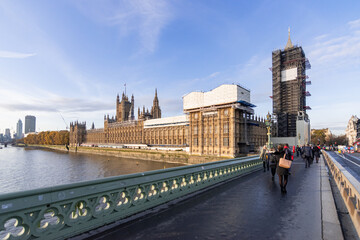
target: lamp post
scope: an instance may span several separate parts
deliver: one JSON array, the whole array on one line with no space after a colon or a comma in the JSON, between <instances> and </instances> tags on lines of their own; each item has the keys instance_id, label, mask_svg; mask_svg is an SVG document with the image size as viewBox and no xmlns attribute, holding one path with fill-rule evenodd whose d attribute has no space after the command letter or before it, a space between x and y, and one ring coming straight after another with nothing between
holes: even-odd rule
<instances>
[{"instance_id":1,"label":"lamp post","mask_svg":"<svg viewBox=\"0 0 360 240\"><path fill-rule=\"evenodd\" d=\"M265 123L267 128L267 135L268 137L267 144L266 144L268 149L270 149L272 146L273 145L271 141L271 130L272 124L271 119L271 115L268 111L268 114L267 114Z\"/></svg>"}]
</instances>

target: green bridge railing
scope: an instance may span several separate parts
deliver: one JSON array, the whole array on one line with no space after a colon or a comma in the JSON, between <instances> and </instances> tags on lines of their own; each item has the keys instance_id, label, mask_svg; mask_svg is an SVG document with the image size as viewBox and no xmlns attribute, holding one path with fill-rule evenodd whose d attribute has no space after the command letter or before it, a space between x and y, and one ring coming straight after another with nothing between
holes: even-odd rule
<instances>
[{"instance_id":1,"label":"green bridge railing","mask_svg":"<svg viewBox=\"0 0 360 240\"><path fill-rule=\"evenodd\" d=\"M62 239L77 235L124 218L202 189L229 179L243 175L261 168L262 163L257 156L253 156L209 163L179 167L113 177L46 188L0 195L0 240L10 239Z\"/></svg>"}]
</instances>

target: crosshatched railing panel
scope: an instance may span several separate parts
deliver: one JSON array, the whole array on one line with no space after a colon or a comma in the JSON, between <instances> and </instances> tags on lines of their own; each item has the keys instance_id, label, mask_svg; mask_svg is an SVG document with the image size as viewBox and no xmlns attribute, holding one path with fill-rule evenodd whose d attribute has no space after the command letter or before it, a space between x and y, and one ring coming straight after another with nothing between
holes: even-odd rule
<instances>
[{"instance_id":1,"label":"crosshatched railing panel","mask_svg":"<svg viewBox=\"0 0 360 240\"><path fill-rule=\"evenodd\" d=\"M202 164L139 173L58 186L8 194L0 195L0 240L15 239L61 239L76 235L154 207L172 200L200 190L223 181L248 173L261 168L262 164L258 156L252 156Z\"/></svg>"}]
</instances>

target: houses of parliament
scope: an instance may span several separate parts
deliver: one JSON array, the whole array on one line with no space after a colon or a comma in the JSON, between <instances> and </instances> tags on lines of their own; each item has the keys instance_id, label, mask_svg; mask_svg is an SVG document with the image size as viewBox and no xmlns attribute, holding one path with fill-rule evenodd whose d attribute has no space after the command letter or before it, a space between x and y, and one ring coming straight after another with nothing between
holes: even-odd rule
<instances>
[{"instance_id":1,"label":"houses of parliament","mask_svg":"<svg viewBox=\"0 0 360 240\"><path fill-rule=\"evenodd\" d=\"M151 111L138 108L137 120L134 115L135 101L134 96L129 100L128 96L124 93L116 98L116 116L104 116L104 128L95 129L93 125L90 129L86 129L86 123L75 122L70 124L70 145L121 147L143 147L181 149L193 155L211 155L229 157L234 157L252 151L265 144L267 139L265 120L254 115L254 105L250 103L250 90L235 84L224 84L208 92L192 92L183 96L183 115L163 118L156 89Z\"/></svg>"}]
</instances>

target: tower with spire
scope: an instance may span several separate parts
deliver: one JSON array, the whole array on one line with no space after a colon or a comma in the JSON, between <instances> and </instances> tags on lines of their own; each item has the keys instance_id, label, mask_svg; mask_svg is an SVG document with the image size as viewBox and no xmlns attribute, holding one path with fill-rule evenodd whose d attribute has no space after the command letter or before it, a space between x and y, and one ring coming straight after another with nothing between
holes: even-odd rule
<instances>
[{"instance_id":1,"label":"tower with spire","mask_svg":"<svg viewBox=\"0 0 360 240\"><path fill-rule=\"evenodd\" d=\"M273 112L277 119L278 127L278 131L276 135L279 137L296 137L296 123L299 113L307 119L309 119L305 111L310 108L306 106L306 97L310 95L310 93L306 91L306 86L309 82L307 80L306 70L311 67L301 46L293 45L290 35L290 27L288 30L288 39L284 49L276 50L272 52L272 85Z\"/></svg>"},{"instance_id":2,"label":"tower with spire","mask_svg":"<svg viewBox=\"0 0 360 240\"><path fill-rule=\"evenodd\" d=\"M155 96L153 101L153 105L151 110L151 114L153 119L160 118L161 118L161 110L159 105L159 101L157 95L157 89L155 89Z\"/></svg>"}]
</instances>

